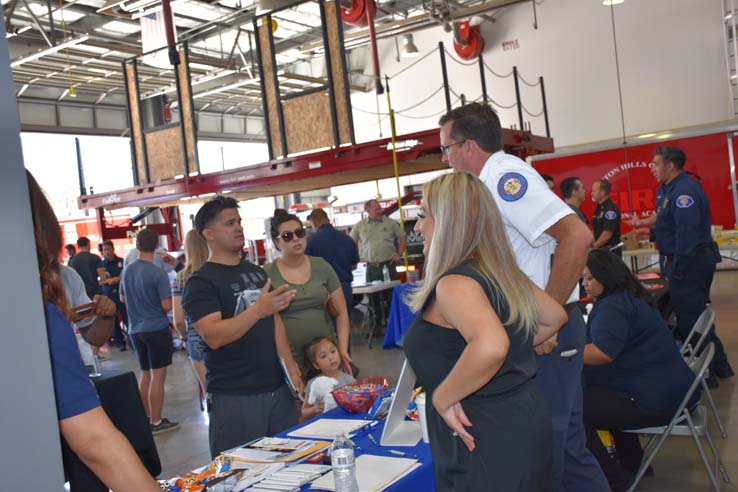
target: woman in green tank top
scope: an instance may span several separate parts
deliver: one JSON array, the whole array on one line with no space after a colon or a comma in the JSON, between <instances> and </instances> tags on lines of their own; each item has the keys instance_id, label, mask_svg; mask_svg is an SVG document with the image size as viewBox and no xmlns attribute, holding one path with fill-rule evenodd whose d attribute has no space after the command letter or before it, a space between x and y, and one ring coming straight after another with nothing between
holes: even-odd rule
<instances>
[{"instance_id":1,"label":"woman in green tank top","mask_svg":"<svg viewBox=\"0 0 738 492\"><path fill-rule=\"evenodd\" d=\"M337 342L344 372L351 374L350 364L351 360L348 352L349 338L349 317L340 282L333 268L324 259L305 255L307 242L304 229L298 217L278 208L271 220L271 236L276 246L283 255L273 262L263 266L275 288L287 284L296 291L296 296L289 306L279 313L284 323L294 358L304 370L305 364L304 347L316 337L334 337L333 324L328 309L329 301L335 311L336 321Z\"/></svg>"}]
</instances>

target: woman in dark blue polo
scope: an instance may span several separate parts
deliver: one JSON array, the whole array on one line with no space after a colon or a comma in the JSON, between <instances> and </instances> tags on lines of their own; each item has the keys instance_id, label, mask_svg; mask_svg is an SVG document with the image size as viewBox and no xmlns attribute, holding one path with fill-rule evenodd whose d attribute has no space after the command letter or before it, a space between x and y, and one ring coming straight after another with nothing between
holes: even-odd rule
<instances>
[{"instance_id":1,"label":"woman in dark blue polo","mask_svg":"<svg viewBox=\"0 0 738 492\"><path fill-rule=\"evenodd\" d=\"M584 395L583 410L588 447L597 458L611 485L613 492L626 489L639 467L643 454L637 435L620 431L668 424L695 377L682 358L664 321L657 310L650 305L650 296L620 258L606 250L598 249L590 252L583 276L585 290L595 303L588 320L587 341L584 351ZM615 456L610 456L596 433L597 429L611 431L617 451Z\"/></svg>"}]
</instances>

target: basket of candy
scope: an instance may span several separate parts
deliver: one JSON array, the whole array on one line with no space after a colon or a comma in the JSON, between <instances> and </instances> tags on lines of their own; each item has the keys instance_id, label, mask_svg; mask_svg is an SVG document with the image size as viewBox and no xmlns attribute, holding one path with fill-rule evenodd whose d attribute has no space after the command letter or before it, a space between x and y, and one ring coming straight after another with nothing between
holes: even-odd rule
<instances>
[{"instance_id":1,"label":"basket of candy","mask_svg":"<svg viewBox=\"0 0 738 492\"><path fill-rule=\"evenodd\" d=\"M360 379L353 383L342 387L335 390L331 393L339 407L350 413L364 413L368 411L378 396L384 392L388 387L389 383L387 379L383 377L375 376Z\"/></svg>"}]
</instances>

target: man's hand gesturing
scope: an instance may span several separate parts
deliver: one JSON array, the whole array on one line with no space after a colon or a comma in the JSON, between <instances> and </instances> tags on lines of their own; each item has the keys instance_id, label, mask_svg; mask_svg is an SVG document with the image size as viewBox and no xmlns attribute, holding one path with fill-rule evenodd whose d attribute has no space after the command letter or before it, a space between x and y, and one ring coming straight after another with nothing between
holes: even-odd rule
<instances>
[{"instance_id":1,"label":"man's hand gesturing","mask_svg":"<svg viewBox=\"0 0 738 492\"><path fill-rule=\"evenodd\" d=\"M296 290L288 290L289 286L285 284L271 291L271 279L267 279L265 284L257 301L254 306L259 314L260 318L271 316L286 308L292 301L296 294Z\"/></svg>"}]
</instances>

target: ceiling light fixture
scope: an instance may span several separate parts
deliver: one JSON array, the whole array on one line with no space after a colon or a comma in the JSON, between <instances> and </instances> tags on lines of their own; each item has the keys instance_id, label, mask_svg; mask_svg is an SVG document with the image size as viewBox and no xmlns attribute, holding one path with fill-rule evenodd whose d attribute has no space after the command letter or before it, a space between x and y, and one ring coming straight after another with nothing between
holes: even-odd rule
<instances>
[{"instance_id":1,"label":"ceiling light fixture","mask_svg":"<svg viewBox=\"0 0 738 492\"><path fill-rule=\"evenodd\" d=\"M625 0L603 0L602 5L607 6L612 6L624 3Z\"/></svg>"},{"instance_id":2,"label":"ceiling light fixture","mask_svg":"<svg viewBox=\"0 0 738 492\"><path fill-rule=\"evenodd\" d=\"M417 47L414 43L412 34L405 34L403 37L403 48L402 57L407 58L413 58L419 56L419 51Z\"/></svg>"},{"instance_id":3,"label":"ceiling light fixture","mask_svg":"<svg viewBox=\"0 0 738 492\"><path fill-rule=\"evenodd\" d=\"M58 44L52 47L47 48L28 55L23 56L14 60L10 64L11 68L14 68L25 63L33 61L45 56L58 52L62 50L84 42L89 39L88 34L80 37L71 39L67 41Z\"/></svg>"}]
</instances>

